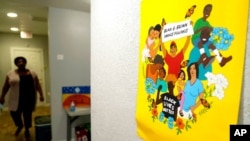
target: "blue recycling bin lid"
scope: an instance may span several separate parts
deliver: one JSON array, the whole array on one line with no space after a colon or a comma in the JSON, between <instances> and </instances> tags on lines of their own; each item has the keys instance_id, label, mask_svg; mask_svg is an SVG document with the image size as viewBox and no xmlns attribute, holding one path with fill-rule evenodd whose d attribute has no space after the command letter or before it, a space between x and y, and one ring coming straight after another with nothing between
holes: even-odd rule
<instances>
[{"instance_id":1,"label":"blue recycling bin lid","mask_svg":"<svg viewBox=\"0 0 250 141\"><path fill-rule=\"evenodd\" d=\"M35 117L35 125L38 126L50 125L51 121L51 119L50 115L46 115L48 116L39 116Z\"/></svg>"}]
</instances>

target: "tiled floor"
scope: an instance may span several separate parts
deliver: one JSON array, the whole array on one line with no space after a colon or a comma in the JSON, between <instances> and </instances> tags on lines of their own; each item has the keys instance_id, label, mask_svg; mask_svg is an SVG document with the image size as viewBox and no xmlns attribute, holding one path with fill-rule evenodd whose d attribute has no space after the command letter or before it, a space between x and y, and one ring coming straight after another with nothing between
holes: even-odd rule
<instances>
[{"instance_id":1,"label":"tiled floor","mask_svg":"<svg viewBox=\"0 0 250 141\"><path fill-rule=\"evenodd\" d=\"M14 135L14 131L15 133L16 128L10 116L10 115L9 111L4 111L0 113L0 141L27 141L24 136L24 131L23 129L18 137L16 137ZM46 106L41 106L43 107L37 107L35 112L33 114L33 124L31 130L30 128L31 138L29 141L36 141L35 138L35 126L34 121L35 117L40 116L46 115L50 115L50 107Z\"/></svg>"}]
</instances>

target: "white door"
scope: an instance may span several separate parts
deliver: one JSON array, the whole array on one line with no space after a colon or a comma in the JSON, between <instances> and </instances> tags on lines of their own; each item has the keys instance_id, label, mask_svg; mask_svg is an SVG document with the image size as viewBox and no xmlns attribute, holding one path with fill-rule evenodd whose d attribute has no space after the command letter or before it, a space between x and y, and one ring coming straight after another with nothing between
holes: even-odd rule
<instances>
[{"instance_id":1,"label":"white door","mask_svg":"<svg viewBox=\"0 0 250 141\"><path fill-rule=\"evenodd\" d=\"M44 77L45 79L44 69L43 54L43 50L40 48L34 48L16 47L11 47L11 59L12 69L15 69L16 67L14 63L14 61L15 57L20 56L22 56L26 58L27 60L27 64L26 68L34 71L37 73L39 81L41 85L42 89L44 93L44 102L40 102L39 97L38 95L37 98L37 106L45 105L46 101L46 96L45 92L46 92L45 86L44 82L45 84Z\"/></svg>"}]
</instances>

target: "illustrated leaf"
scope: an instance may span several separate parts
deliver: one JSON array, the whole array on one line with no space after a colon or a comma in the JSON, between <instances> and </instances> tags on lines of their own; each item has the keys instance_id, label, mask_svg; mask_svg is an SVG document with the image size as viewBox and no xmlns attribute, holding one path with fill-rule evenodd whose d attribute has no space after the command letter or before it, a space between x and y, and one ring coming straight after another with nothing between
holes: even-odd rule
<instances>
[{"instance_id":1,"label":"illustrated leaf","mask_svg":"<svg viewBox=\"0 0 250 141\"><path fill-rule=\"evenodd\" d=\"M183 132L178 128L177 129L177 135L178 135Z\"/></svg>"},{"instance_id":2,"label":"illustrated leaf","mask_svg":"<svg viewBox=\"0 0 250 141\"><path fill-rule=\"evenodd\" d=\"M152 109L151 105L148 106L150 112Z\"/></svg>"},{"instance_id":3,"label":"illustrated leaf","mask_svg":"<svg viewBox=\"0 0 250 141\"><path fill-rule=\"evenodd\" d=\"M167 121L167 119L166 119L163 121L164 125Z\"/></svg>"},{"instance_id":4,"label":"illustrated leaf","mask_svg":"<svg viewBox=\"0 0 250 141\"><path fill-rule=\"evenodd\" d=\"M152 116L153 120L154 123L155 120L155 116Z\"/></svg>"}]
</instances>

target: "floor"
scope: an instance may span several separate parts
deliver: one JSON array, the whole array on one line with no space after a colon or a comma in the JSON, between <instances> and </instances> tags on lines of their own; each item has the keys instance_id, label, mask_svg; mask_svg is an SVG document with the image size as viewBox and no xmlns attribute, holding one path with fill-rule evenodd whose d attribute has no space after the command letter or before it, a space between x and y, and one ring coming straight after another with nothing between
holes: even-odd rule
<instances>
[{"instance_id":1,"label":"floor","mask_svg":"<svg viewBox=\"0 0 250 141\"><path fill-rule=\"evenodd\" d=\"M3 111L1 112L0 113L0 141L27 141L24 136L24 131L23 129L17 138L16 136L15 138L14 133L16 129L16 128L11 118L9 111ZM35 136L35 125L34 121L35 117L39 116L50 115L50 107L48 106L40 106L42 107L37 107L35 112L33 114L33 124L31 129L30 130L31 137L29 141L36 141Z\"/></svg>"}]
</instances>

